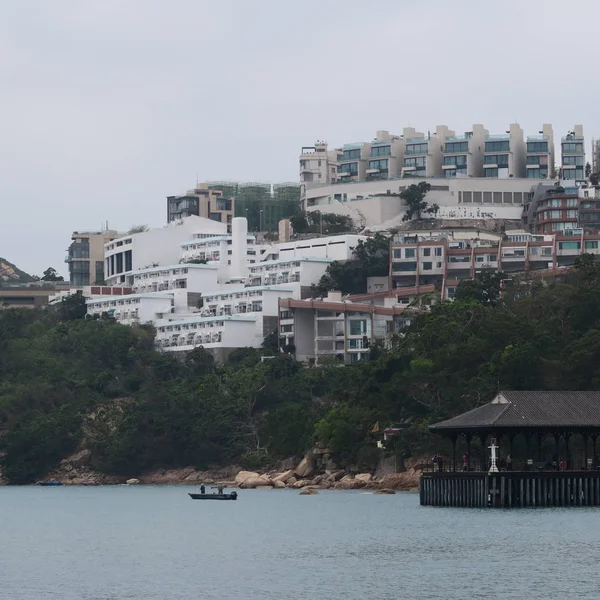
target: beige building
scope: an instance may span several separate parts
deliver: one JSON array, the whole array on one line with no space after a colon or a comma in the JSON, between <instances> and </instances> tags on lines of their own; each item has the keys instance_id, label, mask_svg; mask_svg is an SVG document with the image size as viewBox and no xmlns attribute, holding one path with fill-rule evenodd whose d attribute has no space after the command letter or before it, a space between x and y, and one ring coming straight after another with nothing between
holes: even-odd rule
<instances>
[{"instance_id":1,"label":"beige building","mask_svg":"<svg viewBox=\"0 0 600 600\"><path fill-rule=\"evenodd\" d=\"M102 283L105 279L104 268L104 245L118 237L124 235L118 231L109 229L97 232L72 232L72 242L67 251L68 253L65 259L69 269L69 281L71 285L84 286Z\"/></svg>"},{"instance_id":2,"label":"beige building","mask_svg":"<svg viewBox=\"0 0 600 600\"><path fill-rule=\"evenodd\" d=\"M225 198L222 191L213 189L209 189L208 184L197 184L195 188L181 195L167 197L167 222L173 222L191 216L198 216L222 223L227 224L227 231L231 234L231 223L234 215L235 201L233 198Z\"/></svg>"}]
</instances>

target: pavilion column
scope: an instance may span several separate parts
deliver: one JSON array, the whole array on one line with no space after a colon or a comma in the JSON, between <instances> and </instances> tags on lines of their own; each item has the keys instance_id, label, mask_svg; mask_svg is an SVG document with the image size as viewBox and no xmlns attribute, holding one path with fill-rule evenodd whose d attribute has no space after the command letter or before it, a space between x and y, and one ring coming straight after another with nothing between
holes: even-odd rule
<instances>
[{"instance_id":1,"label":"pavilion column","mask_svg":"<svg viewBox=\"0 0 600 600\"><path fill-rule=\"evenodd\" d=\"M455 472L456 470L456 449L458 437L456 434L451 434L451 438L453 445L453 460L452 471Z\"/></svg>"},{"instance_id":2,"label":"pavilion column","mask_svg":"<svg viewBox=\"0 0 600 600\"><path fill-rule=\"evenodd\" d=\"M472 434L468 432L465 436L467 445L467 469L470 473L471 467L471 448Z\"/></svg>"},{"instance_id":3,"label":"pavilion column","mask_svg":"<svg viewBox=\"0 0 600 600\"><path fill-rule=\"evenodd\" d=\"M481 455L481 468L482 472L487 470L486 451L486 442L488 435L486 434L479 434L481 445L482 454Z\"/></svg>"}]
</instances>

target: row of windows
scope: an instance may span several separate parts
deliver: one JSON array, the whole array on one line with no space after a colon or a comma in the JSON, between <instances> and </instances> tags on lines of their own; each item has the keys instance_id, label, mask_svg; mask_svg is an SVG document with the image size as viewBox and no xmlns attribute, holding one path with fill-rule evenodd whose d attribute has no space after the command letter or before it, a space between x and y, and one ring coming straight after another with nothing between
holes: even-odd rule
<instances>
[{"instance_id":1,"label":"row of windows","mask_svg":"<svg viewBox=\"0 0 600 600\"><path fill-rule=\"evenodd\" d=\"M548 153L548 144L547 140L542 142L527 142L527 153Z\"/></svg>"},{"instance_id":2,"label":"row of windows","mask_svg":"<svg viewBox=\"0 0 600 600\"><path fill-rule=\"evenodd\" d=\"M391 154L391 146L387 145L385 146L375 146L371 148L371 155L372 157L383 156L390 156Z\"/></svg>"},{"instance_id":3,"label":"row of windows","mask_svg":"<svg viewBox=\"0 0 600 600\"><path fill-rule=\"evenodd\" d=\"M537 156L533 155L535 156L527 156L527 161L526 161L528 165L548 165L548 157L547 155Z\"/></svg>"},{"instance_id":4,"label":"row of windows","mask_svg":"<svg viewBox=\"0 0 600 600\"><path fill-rule=\"evenodd\" d=\"M465 167L467 164L467 155L460 155L456 156L444 156L444 165L452 165L460 167Z\"/></svg>"},{"instance_id":5,"label":"row of windows","mask_svg":"<svg viewBox=\"0 0 600 600\"><path fill-rule=\"evenodd\" d=\"M397 259L406 258L414 258L416 249L414 248L393 248L393 258ZM421 248L421 255L425 257L433 256L440 257L442 256L443 250L441 247L430 248L426 247L427 248Z\"/></svg>"},{"instance_id":6,"label":"row of windows","mask_svg":"<svg viewBox=\"0 0 600 600\"><path fill-rule=\"evenodd\" d=\"M548 169L546 168L540 168L538 169L528 169L527 172L527 178L540 179L544 179L548 178Z\"/></svg>"},{"instance_id":7,"label":"row of windows","mask_svg":"<svg viewBox=\"0 0 600 600\"><path fill-rule=\"evenodd\" d=\"M369 169L377 169L381 171L387 171L388 169L388 159L381 159L379 160L373 160L369 161Z\"/></svg>"},{"instance_id":8,"label":"row of windows","mask_svg":"<svg viewBox=\"0 0 600 600\"><path fill-rule=\"evenodd\" d=\"M416 157L412 158L404 158L404 167L414 167L424 169L426 166L426 157Z\"/></svg>"},{"instance_id":9,"label":"row of windows","mask_svg":"<svg viewBox=\"0 0 600 600\"><path fill-rule=\"evenodd\" d=\"M523 193L521 192L470 192L459 192L459 203L492 204L490 203L499 204L501 203L506 204L521 204L523 201Z\"/></svg>"},{"instance_id":10,"label":"row of windows","mask_svg":"<svg viewBox=\"0 0 600 600\"><path fill-rule=\"evenodd\" d=\"M348 163L343 165L339 165L337 168L338 173L343 173L351 175L357 175L358 173L358 163L354 162L355 163Z\"/></svg>"},{"instance_id":11,"label":"row of windows","mask_svg":"<svg viewBox=\"0 0 600 600\"><path fill-rule=\"evenodd\" d=\"M509 158L507 154L500 154L498 155L486 155L484 158L484 164L491 164L496 165L501 168L508 168Z\"/></svg>"},{"instance_id":12,"label":"row of windows","mask_svg":"<svg viewBox=\"0 0 600 600\"><path fill-rule=\"evenodd\" d=\"M547 211L544 211L538 214L541 220L556 219L560 219L564 218L563 211L561 210L551 210ZM578 209L566 210L566 218L578 218Z\"/></svg>"},{"instance_id":13,"label":"row of windows","mask_svg":"<svg viewBox=\"0 0 600 600\"><path fill-rule=\"evenodd\" d=\"M509 140L505 140L501 141L485 141L485 152L508 152L510 149L510 144Z\"/></svg>"},{"instance_id":14,"label":"row of windows","mask_svg":"<svg viewBox=\"0 0 600 600\"><path fill-rule=\"evenodd\" d=\"M462 142L449 142L445 144L445 152L447 153L468 152L468 141Z\"/></svg>"},{"instance_id":15,"label":"row of windows","mask_svg":"<svg viewBox=\"0 0 600 600\"><path fill-rule=\"evenodd\" d=\"M444 174L446 178L450 178L455 177L459 174L464 175L468 174L467 173L467 169L468 168L464 167L462 168L450 169L446 169Z\"/></svg>"},{"instance_id":16,"label":"row of windows","mask_svg":"<svg viewBox=\"0 0 600 600\"><path fill-rule=\"evenodd\" d=\"M583 143L562 143L562 153L565 154L569 153L570 154L583 153Z\"/></svg>"},{"instance_id":17,"label":"row of windows","mask_svg":"<svg viewBox=\"0 0 600 600\"><path fill-rule=\"evenodd\" d=\"M568 180L584 180L584 170L579 168L574 169L563 169L563 179Z\"/></svg>"},{"instance_id":18,"label":"row of windows","mask_svg":"<svg viewBox=\"0 0 600 600\"><path fill-rule=\"evenodd\" d=\"M359 148L360 149L355 149L347 150L343 151L343 153L341 159L343 161L358 159L360 159L361 155L361 149Z\"/></svg>"},{"instance_id":19,"label":"row of windows","mask_svg":"<svg viewBox=\"0 0 600 600\"><path fill-rule=\"evenodd\" d=\"M582 156L564 156L562 160L563 161L563 165L572 166L584 166L584 157Z\"/></svg>"},{"instance_id":20,"label":"row of windows","mask_svg":"<svg viewBox=\"0 0 600 600\"><path fill-rule=\"evenodd\" d=\"M406 154L416 155L417 154L427 154L428 150L428 143L420 143L418 144L408 144L406 147Z\"/></svg>"}]
</instances>

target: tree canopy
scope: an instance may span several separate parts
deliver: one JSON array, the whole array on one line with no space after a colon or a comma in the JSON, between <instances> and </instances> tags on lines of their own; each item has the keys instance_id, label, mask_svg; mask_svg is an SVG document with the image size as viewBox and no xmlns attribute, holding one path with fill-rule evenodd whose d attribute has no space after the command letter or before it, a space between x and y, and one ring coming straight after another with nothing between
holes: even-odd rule
<instances>
[{"instance_id":1,"label":"tree canopy","mask_svg":"<svg viewBox=\"0 0 600 600\"><path fill-rule=\"evenodd\" d=\"M44 271L41 280L44 281L55 282L64 281L64 277L60 276L54 268L50 267Z\"/></svg>"},{"instance_id":2,"label":"tree canopy","mask_svg":"<svg viewBox=\"0 0 600 600\"><path fill-rule=\"evenodd\" d=\"M273 338L266 341L264 349L239 348L219 365L208 351L199 347L179 361L171 353L155 351L153 328L123 326L110 319L77 319L77 311L0 310L0 469L10 483L29 483L44 476L69 454L84 447L90 450L92 467L109 474L132 477L150 469L192 466L204 468L235 463L249 468L268 467L283 458L300 455L317 440L327 444L337 465L359 469L374 467L378 455L371 432L375 423L409 423L393 449L402 456L418 455L434 447L426 425L488 402L498 389L532 390L600 390L600 264L584 254L570 272L550 279L517 279L499 292L498 278L480 277L473 285L459 284L456 301L439 303L417 317L412 326L390 340L388 347L377 347L371 361L341 367L334 363L309 368L276 351ZM376 260L365 247L363 260Z\"/></svg>"},{"instance_id":3,"label":"tree canopy","mask_svg":"<svg viewBox=\"0 0 600 600\"><path fill-rule=\"evenodd\" d=\"M400 193L400 198L406 201L407 205L406 212L403 217L403 221L409 221L414 218L421 219L422 213L433 214L438 212L439 208L438 204L429 205L425 200L425 196L431 190L431 185L426 182L420 182L417 184L412 184Z\"/></svg>"}]
</instances>

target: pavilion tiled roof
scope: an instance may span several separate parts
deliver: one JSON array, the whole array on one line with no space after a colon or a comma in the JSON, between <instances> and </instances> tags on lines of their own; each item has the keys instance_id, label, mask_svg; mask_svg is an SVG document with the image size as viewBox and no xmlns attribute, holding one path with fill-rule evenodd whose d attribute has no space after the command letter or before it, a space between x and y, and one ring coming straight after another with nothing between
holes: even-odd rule
<instances>
[{"instance_id":1,"label":"pavilion tiled roof","mask_svg":"<svg viewBox=\"0 0 600 600\"><path fill-rule=\"evenodd\" d=\"M600 428L600 392L590 391L504 391L498 393L492 402L447 420L435 424L429 427L433 432L468 431L519 428L548 428L557 429L580 428Z\"/></svg>"}]
</instances>

